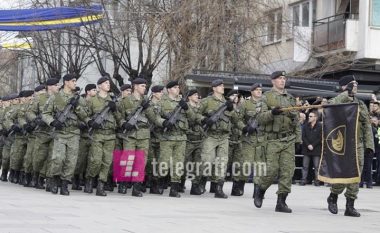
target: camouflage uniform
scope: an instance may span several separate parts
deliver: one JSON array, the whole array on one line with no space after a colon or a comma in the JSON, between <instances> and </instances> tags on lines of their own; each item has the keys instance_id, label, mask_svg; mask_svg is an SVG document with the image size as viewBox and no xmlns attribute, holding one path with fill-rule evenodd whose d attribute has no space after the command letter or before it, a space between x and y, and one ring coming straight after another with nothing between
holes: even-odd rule
<instances>
[{"instance_id":1,"label":"camouflage uniform","mask_svg":"<svg viewBox=\"0 0 380 233\"><path fill-rule=\"evenodd\" d=\"M14 133L13 135L8 135L4 137L4 144L2 152L2 169L4 173L8 173L8 172L10 168L10 155L11 147L14 142L15 138L15 137ZM7 116L9 116L10 113L9 112L13 111L13 107L12 105L10 106L5 108L2 122L3 130L10 132L9 131L11 126L9 124L5 124L5 120ZM6 181L6 177L4 175L3 180L4 181Z\"/></svg>"}]
</instances>

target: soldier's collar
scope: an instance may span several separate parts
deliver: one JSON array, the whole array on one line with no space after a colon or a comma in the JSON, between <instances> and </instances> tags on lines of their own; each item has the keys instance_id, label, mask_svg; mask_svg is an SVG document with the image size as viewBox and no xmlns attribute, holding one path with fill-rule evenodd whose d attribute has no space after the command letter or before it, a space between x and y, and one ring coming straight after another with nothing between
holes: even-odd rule
<instances>
[{"instance_id":1,"label":"soldier's collar","mask_svg":"<svg viewBox=\"0 0 380 233\"><path fill-rule=\"evenodd\" d=\"M285 90L281 93L277 91L273 86L271 90L277 95L288 95L288 93L286 89L283 89Z\"/></svg>"}]
</instances>

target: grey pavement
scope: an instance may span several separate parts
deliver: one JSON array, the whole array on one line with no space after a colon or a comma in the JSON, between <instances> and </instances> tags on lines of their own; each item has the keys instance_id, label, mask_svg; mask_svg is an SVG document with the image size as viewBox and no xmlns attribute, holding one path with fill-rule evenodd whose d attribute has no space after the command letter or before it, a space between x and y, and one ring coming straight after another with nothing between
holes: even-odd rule
<instances>
[{"instance_id":1,"label":"grey pavement","mask_svg":"<svg viewBox=\"0 0 380 233\"><path fill-rule=\"evenodd\" d=\"M276 186L272 186L267 192L262 209L254 208L252 197L253 185L248 183L244 197L230 197L224 200L214 198L212 194L208 193L202 196L189 196L190 183L188 181L186 193L180 198L168 198L168 189L163 196L145 194L143 198L132 197L129 189L127 195L123 196L115 192L109 193L107 197L99 197L78 191L72 191L70 196L53 195L42 190L32 189L9 183L0 182L0 233L12 232L43 233L55 232L60 233L105 232L116 233L121 232L140 233L163 232L167 233L198 232L238 233L243 232L289 232L293 233L302 232L314 233L325 232L342 232L346 233L361 232L380 232L380 188L368 189L360 189L359 199L355 204L363 216L359 218L347 217L343 216L345 204L345 200L343 194L338 198L339 211L338 215L333 215L328 212L326 201L329 191L328 187L300 186L294 185L287 202L293 210L293 214L278 213L274 212L276 201ZM229 194L231 189L231 183L226 183L224 190Z\"/></svg>"}]
</instances>

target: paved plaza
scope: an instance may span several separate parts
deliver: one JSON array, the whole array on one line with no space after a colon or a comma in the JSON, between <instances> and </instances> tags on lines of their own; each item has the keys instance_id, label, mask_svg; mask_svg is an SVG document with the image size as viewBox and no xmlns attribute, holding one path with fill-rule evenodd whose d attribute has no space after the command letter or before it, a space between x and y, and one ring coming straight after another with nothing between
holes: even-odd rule
<instances>
[{"instance_id":1,"label":"paved plaza","mask_svg":"<svg viewBox=\"0 0 380 233\"><path fill-rule=\"evenodd\" d=\"M293 210L293 214L278 213L274 212L276 201L276 187L272 186L267 192L262 209L254 208L252 197L253 185L248 183L244 197L230 197L226 200L216 199L209 193L202 196L189 196L190 183L187 183L186 193L180 198L168 198L168 190L161 196L147 194L142 198L132 197L129 189L127 195L123 196L115 192L109 193L107 197L99 197L72 190L70 196L53 195L44 191L28 188L13 184L0 182L0 233L14 232L37 233L44 233L55 232L60 233L99 232L116 233L120 232L139 233L153 233L163 232L167 233L202 232L234 233L247 232L274 232L291 233L306 232L310 233L329 232L342 232L346 233L361 232L380 232L380 188L368 189L361 189L356 206L363 216L359 218L343 217L345 202L344 196L340 196L338 201L339 207L339 212L336 216L328 213L326 201L329 191L328 187L300 186L294 185L287 202ZM232 183L226 183L224 190L230 193Z\"/></svg>"}]
</instances>

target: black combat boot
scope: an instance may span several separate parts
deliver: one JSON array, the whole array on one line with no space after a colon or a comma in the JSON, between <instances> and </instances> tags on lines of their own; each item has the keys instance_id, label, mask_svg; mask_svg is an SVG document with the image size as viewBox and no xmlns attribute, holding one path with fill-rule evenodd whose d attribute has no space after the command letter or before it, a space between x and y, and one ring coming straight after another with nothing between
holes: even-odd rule
<instances>
[{"instance_id":1,"label":"black combat boot","mask_svg":"<svg viewBox=\"0 0 380 233\"><path fill-rule=\"evenodd\" d=\"M163 182L162 178L158 178L160 179L154 179L151 181L151 185L150 192L152 194L158 194L162 195L163 193L163 187L162 182Z\"/></svg>"},{"instance_id":2,"label":"black combat boot","mask_svg":"<svg viewBox=\"0 0 380 233\"><path fill-rule=\"evenodd\" d=\"M51 178L47 177L46 180L46 190L45 188L46 192L51 192L51 190L53 178Z\"/></svg>"},{"instance_id":3,"label":"black combat boot","mask_svg":"<svg viewBox=\"0 0 380 233\"><path fill-rule=\"evenodd\" d=\"M256 183L254 186L254 204L257 208L261 208L264 197L266 191L261 189L260 188Z\"/></svg>"},{"instance_id":4,"label":"black combat boot","mask_svg":"<svg viewBox=\"0 0 380 233\"><path fill-rule=\"evenodd\" d=\"M206 187L205 189L207 181L207 177L202 177L200 180L200 184L199 184L202 194L206 192Z\"/></svg>"},{"instance_id":5,"label":"black combat boot","mask_svg":"<svg viewBox=\"0 0 380 233\"><path fill-rule=\"evenodd\" d=\"M12 181L15 174L15 171L12 169L10 169L8 180L12 183L14 183Z\"/></svg>"},{"instance_id":6,"label":"black combat boot","mask_svg":"<svg viewBox=\"0 0 380 233\"><path fill-rule=\"evenodd\" d=\"M90 177L86 179L84 190L85 193L89 193L89 194L93 193L93 179L94 178Z\"/></svg>"},{"instance_id":7,"label":"black combat boot","mask_svg":"<svg viewBox=\"0 0 380 233\"><path fill-rule=\"evenodd\" d=\"M112 174L110 177L110 174L107 178L107 181L104 185L104 190L107 191L113 192L114 191L114 187L112 177L113 179Z\"/></svg>"},{"instance_id":8,"label":"black combat boot","mask_svg":"<svg viewBox=\"0 0 380 233\"><path fill-rule=\"evenodd\" d=\"M32 187L31 184L32 178L32 174L30 173L25 173L24 183L23 181L24 188L25 187Z\"/></svg>"},{"instance_id":9,"label":"black combat boot","mask_svg":"<svg viewBox=\"0 0 380 233\"><path fill-rule=\"evenodd\" d=\"M244 193L244 188L245 182L243 181L233 181L233 184L231 192L231 196L242 196Z\"/></svg>"},{"instance_id":10,"label":"black combat boot","mask_svg":"<svg viewBox=\"0 0 380 233\"><path fill-rule=\"evenodd\" d=\"M190 191L190 195L199 195L203 194L201 187L200 187L201 185L197 183L192 183L191 189Z\"/></svg>"},{"instance_id":11,"label":"black combat boot","mask_svg":"<svg viewBox=\"0 0 380 233\"><path fill-rule=\"evenodd\" d=\"M338 209L337 204L338 194L330 193L329 197L327 199L328 206L328 210L333 214L337 214L338 213Z\"/></svg>"},{"instance_id":12,"label":"black combat boot","mask_svg":"<svg viewBox=\"0 0 380 233\"><path fill-rule=\"evenodd\" d=\"M61 185L60 194L62 195L66 195L66 196L70 194L69 190L68 189L68 185L69 181L65 180L62 180Z\"/></svg>"},{"instance_id":13,"label":"black combat boot","mask_svg":"<svg viewBox=\"0 0 380 233\"><path fill-rule=\"evenodd\" d=\"M12 178L11 182L17 184L19 181L20 175L20 171L14 171L14 174Z\"/></svg>"},{"instance_id":14,"label":"black combat boot","mask_svg":"<svg viewBox=\"0 0 380 233\"><path fill-rule=\"evenodd\" d=\"M171 182L170 187L170 191L169 196L171 197L175 197L180 198L181 196L178 192L179 187L180 183L175 182Z\"/></svg>"},{"instance_id":15,"label":"black combat boot","mask_svg":"<svg viewBox=\"0 0 380 233\"><path fill-rule=\"evenodd\" d=\"M7 176L8 174L8 170L4 170L3 168L0 180L4 182L7 182L8 180Z\"/></svg>"},{"instance_id":16,"label":"black combat boot","mask_svg":"<svg viewBox=\"0 0 380 233\"><path fill-rule=\"evenodd\" d=\"M20 171L20 174L18 183L19 185L23 185L27 182L25 181L26 175L24 171Z\"/></svg>"},{"instance_id":17,"label":"black combat boot","mask_svg":"<svg viewBox=\"0 0 380 233\"><path fill-rule=\"evenodd\" d=\"M96 196L107 196L107 195L104 189L104 182L103 182L99 180L98 183L96 191Z\"/></svg>"},{"instance_id":18,"label":"black combat boot","mask_svg":"<svg viewBox=\"0 0 380 233\"><path fill-rule=\"evenodd\" d=\"M126 194L127 192L127 183L125 182L120 182L118 186L118 193L122 194Z\"/></svg>"},{"instance_id":19,"label":"black combat boot","mask_svg":"<svg viewBox=\"0 0 380 233\"><path fill-rule=\"evenodd\" d=\"M58 189L59 181L60 180L59 177L55 176L51 178L50 181L50 189L53 194L57 194L58 193Z\"/></svg>"},{"instance_id":20,"label":"black combat boot","mask_svg":"<svg viewBox=\"0 0 380 233\"><path fill-rule=\"evenodd\" d=\"M210 191L208 192L213 193L217 192L216 191L217 182L216 184L216 182L210 182Z\"/></svg>"},{"instance_id":21,"label":"black combat boot","mask_svg":"<svg viewBox=\"0 0 380 233\"><path fill-rule=\"evenodd\" d=\"M81 191L82 189L82 187L80 185L80 179L79 175L74 175L73 179L72 180L72 190L77 190Z\"/></svg>"},{"instance_id":22,"label":"black combat boot","mask_svg":"<svg viewBox=\"0 0 380 233\"><path fill-rule=\"evenodd\" d=\"M34 172L32 176L32 181L31 179L30 187L36 187L38 182L39 173L35 172Z\"/></svg>"},{"instance_id":23,"label":"black combat boot","mask_svg":"<svg viewBox=\"0 0 380 233\"><path fill-rule=\"evenodd\" d=\"M35 187L37 189L45 189L44 182L44 177L40 176L38 176L37 183Z\"/></svg>"},{"instance_id":24,"label":"black combat boot","mask_svg":"<svg viewBox=\"0 0 380 233\"><path fill-rule=\"evenodd\" d=\"M179 186L178 192L183 193L185 193L186 186L185 185L186 179L184 178L182 178L180 183Z\"/></svg>"},{"instance_id":25,"label":"black combat boot","mask_svg":"<svg viewBox=\"0 0 380 233\"><path fill-rule=\"evenodd\" d=\"M359 212L354 208L354 204L355 200L356 199L346 198L346 209L344 215L347 216L355 217L359 217L361 216Z\"/></svg>"},{"instance_id":26,"label":"black combat boot","mask_svg":"<svg viewBox=\"0 0 380 233\"><path fill-rule=\"evenodd\" d=\"M214 197L217 198L223 198L225 199L229 197L223 192L223 188L224 182L222 181L217 182L219 183L215 183L216 185L215 189L215 193Z\"/></svg>"},{"instance_id":27,"label":"black combat boot","mask_svg":"<svg viewBox=\"0 0 380 233\"><path fill-rule=\"evenodd\" d=\"M137 182L133 184L132 195L133 196L138 197L142 197L143 195L142 190L141 192L141 188L142 184L138 182Z\"/></svg>"},{"instance_id":28,"label":"black combat boot","mask_svg":"<svg viewBox=\"0 0 380 233\"><path fill-rule=\"evenodd\" d=\"M288 213L292 213L292 210L289 208L288 207L286 203L286 199L288 194L286 193L282 193L278 194L277 204L275 210L277 212Z\"/></svg>"}]
</instances>

